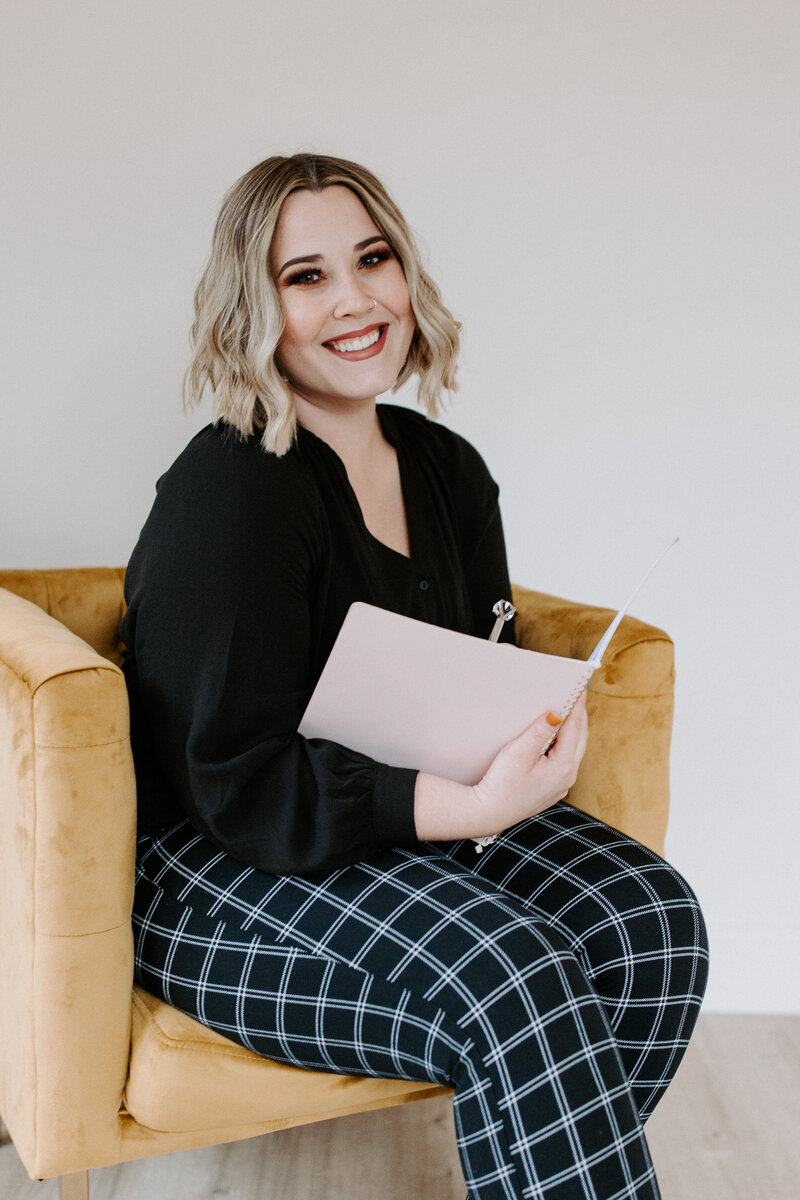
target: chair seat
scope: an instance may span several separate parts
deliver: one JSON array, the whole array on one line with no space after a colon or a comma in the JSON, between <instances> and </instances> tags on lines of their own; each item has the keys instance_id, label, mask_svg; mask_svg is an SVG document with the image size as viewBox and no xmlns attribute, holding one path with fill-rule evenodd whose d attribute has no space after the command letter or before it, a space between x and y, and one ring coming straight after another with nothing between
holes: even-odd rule
<instances>
[{"instance_id":1,"label":"chair seat","mask_svg":"<svg viewBox=\"0 0 800 1200\"><path fill-rule=\"evenodd\" d=\"M163 1132L189 1132L272 1122L279 1128L356 1110L421 1098L421 1093L441 1094L450 1090L428 1082L381 1079L302 1070L267 1060L233 1042L182 1013L136 986L132 1004L132 1046L129 1074L124 1099L127 1112L141 1125Z\"/></svg>"}]
</instances>

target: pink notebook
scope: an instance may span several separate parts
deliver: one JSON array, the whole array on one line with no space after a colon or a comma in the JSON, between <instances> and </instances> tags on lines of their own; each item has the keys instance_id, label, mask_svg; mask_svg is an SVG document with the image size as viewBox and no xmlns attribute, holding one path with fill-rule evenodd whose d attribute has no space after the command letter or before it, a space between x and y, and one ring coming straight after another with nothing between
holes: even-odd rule
<instances>
[{"instance_id":1,"label":"pink notebook","mask_svg":"<svg viewBox=\"0 0 800 1200\"><path fill-rule=\"evenodd\" d=\"M469 785L479 782L498 751L543 713L551 710L565 718L584 689L636 594L677 538L673 538L661 551L615 616L587 661L570 659L483 640L441 628L359 602L351 606L298 729L307 738L319 737L337 742L389 765L413 768Z\"/></svg>"},{"instance_id":2,"label":"pink notebook","mask_svg":"<svg viewBox=\"0 0 800 1200\"><path fill-rule=\"evenodd\" d=\"M551 710L566 716L600 661L579 661L494 643L441 628L359 602L351 606L298 730L306 738L328 738L389 765L417 769L470 785L481 779L497 752L541 714Z\"/></svg>"}]
</instances>

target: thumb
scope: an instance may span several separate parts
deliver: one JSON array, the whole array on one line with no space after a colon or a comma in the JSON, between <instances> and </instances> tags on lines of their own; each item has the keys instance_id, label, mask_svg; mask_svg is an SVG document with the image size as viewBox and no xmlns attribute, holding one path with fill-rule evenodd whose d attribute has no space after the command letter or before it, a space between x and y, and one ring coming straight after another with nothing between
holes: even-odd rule
<instances>
[{"instance_id":1,"label":"thumb","mask_svg":"<svg viewBox=\"0 0 800 1200\"><path fill-rule=\"evenodd\" d=\"M528 757L538 757L547 751L554 741L563 722L560 716L554 712L550 711L541 715L509 744L509 748L514 747L515 750L524 754Z\"/></svg>"}]
</instances>

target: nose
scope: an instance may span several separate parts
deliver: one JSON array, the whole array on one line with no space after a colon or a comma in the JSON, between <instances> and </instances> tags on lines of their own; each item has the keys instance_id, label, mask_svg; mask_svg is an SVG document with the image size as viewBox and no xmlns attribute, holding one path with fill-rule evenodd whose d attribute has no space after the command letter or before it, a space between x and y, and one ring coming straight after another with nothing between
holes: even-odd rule
<instances>
[{"instance_id":1,"label":"nose","mask_svg":"<svg viewBox=\"0 0 800 1200\"><path fill-rule=\"evenodd\" d=\"M349 272L342 276L338 283L333 312L334 318L345 318L351 316L362 316L374 308L373 298L369 295L358 276L353 273Z\"/></svg>"}]
</instances>

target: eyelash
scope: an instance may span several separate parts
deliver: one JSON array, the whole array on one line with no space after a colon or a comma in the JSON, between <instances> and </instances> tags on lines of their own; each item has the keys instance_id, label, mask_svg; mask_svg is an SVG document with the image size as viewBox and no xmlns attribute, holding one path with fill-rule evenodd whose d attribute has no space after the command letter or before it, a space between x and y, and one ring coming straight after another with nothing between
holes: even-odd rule
<instances>
[{"instance_id":1,"label":"eyelash","mask_svg":"<svg viewBox=\"0 0 800 1200\"><path fill-rule=\"evenodd\" d=\"M358 262L367 269L374 269L393 257L393 252L389 249L384 247L366 252ZM289 275L286 281L287 285L314 286L319 279L308 279L309 275L320 276L320 269L313 267L301 268ZM378 261L368 263L369 258Z\"/></svg>"}]
</instances>

